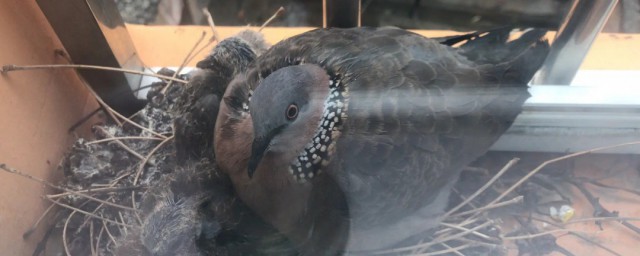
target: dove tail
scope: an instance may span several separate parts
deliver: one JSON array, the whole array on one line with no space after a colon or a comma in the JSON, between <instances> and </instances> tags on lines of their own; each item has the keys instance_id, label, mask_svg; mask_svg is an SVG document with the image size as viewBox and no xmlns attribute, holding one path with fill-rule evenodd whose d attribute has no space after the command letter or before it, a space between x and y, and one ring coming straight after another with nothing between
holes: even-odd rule
<instances>
[{"instance_id":1,"label":"dove tail","mask_svg":"<svg viewBox=\"0 0 640 256\"><path fill-rule=\"evenodd\" d=\"M512 30L511 26L488 31L476 33L476 36L469 39L463 44L459 46L460 53L465 56L470 60L478 64L489 64L493 67L493 71L488 73L498 77L499 82L508 83L525 84L530 81L533 76L542 65L549 51L549 44L545 37L547 30L541 29L531 29L523 33L519 38L509 41L509 37Z\"/></svg>"},{"instance_id":2,"label":"dove tail","mask_svg":"<svg viewBox=\"0 0 640 256\"><path fill-rule=\"evenodd\" d=\"M547 31L539 29L534 29L524 34L519 38L507 44L508 50L511 54L511 58L507 60L507 68L506 73L507 77L512 76L511 81L528 83L543 64L549 52L550 47L548 42L544 37Z\"/></svg>"}]
</instances>

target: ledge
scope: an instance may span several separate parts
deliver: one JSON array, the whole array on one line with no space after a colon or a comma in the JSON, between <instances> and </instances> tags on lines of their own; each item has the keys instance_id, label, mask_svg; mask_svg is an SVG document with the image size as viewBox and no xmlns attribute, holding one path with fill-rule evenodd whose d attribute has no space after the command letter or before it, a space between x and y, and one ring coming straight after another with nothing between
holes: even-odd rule
<instances>
[{"instance_id":1,"label":"ledge","mask_svg":"<svg viewBox=\"0 0 640 256\"><path fill-rule=\"evenodd\" d=\"M492 150L544 152L572 152L632 141L640 141L640 100L640 61L640 34L603 34L599 35L577 74L571 86L545 85L535 85L530 90L532 96L525 104L523 113L518 117L510 130L493 146ZM210 28L205 26L153 26L127 25L141 58L145 64L155 69L159 67L175 67L180 65L186 55L203 33L212 34ZM312 29L308 27L299 28L265 28L264 33L267 41L273 43ZM241 30L250 27L216 27L221 38L229 37ZM430 37L451 35L461 32L447 31L432 31L416 30L417 33ZM627 147L606 151L610 153L640 153L640 147ZM188 66L194 66L198 59L202 59L207 53L202 51ZM153 79L145 78L142 85L149 84ZM549 38L555 34L550 32Z\"/></svg>"}]
</instances>

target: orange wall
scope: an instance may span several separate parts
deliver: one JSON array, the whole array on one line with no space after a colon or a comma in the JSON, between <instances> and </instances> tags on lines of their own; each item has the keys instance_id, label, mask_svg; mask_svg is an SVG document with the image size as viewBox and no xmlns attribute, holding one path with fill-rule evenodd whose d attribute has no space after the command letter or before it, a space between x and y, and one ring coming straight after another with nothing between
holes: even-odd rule
<instances>
[{"instance_id":1,"label":"orange wall","mask_svg":"<svg viewBox=\"0 0 640 256\"><path fill-rule=\"evenodd\" d=\"M55 170L63 154L73 140L73 136L67 132L70 126L98 106L88 93L73 70L37 70L35 71L21 71L0 75L0 162L12 166L32 175L50 179L61 175ZM61 45L45 18L34 1L12 0L1 0L0 5L0 65L11 64L64 64L64 60L54 54L54 49L62 49ZM15 175L0 171L0 255L31 255L35 246L42 236L42 227L25 242L22 238L22 233L30 227L48 205L41 197L47 190L40 184Z\"/></svg>"},{"instance_id":2,"label":"orange wall","mask_svg":"<svg viewBox=\"0 0 640 256\"><path fill-rule=\"evenodd\" d=\"M193 46L198 40L203 32L207 33L207 39L212 35L211 28L206 26L145 26L128 24L128 29L141 58L147 66L179 66ZM607 69L640 70L640 34L601 34L597 39L583 64L581 69ZM294 28L277 28L269 27L264 29L265 38L272 44L288 37L313 29L308 27ZM217 27L216 29L222 39L233 35L246 27ZM415 30L420 34L431 37L443 36L455 34L461 32L443 31L433 31ZM204 57L208 52L203 51L188 64L194 67L196 62ZM550 38L555 34L549 33Z\"/></svg>"}]
</instances>

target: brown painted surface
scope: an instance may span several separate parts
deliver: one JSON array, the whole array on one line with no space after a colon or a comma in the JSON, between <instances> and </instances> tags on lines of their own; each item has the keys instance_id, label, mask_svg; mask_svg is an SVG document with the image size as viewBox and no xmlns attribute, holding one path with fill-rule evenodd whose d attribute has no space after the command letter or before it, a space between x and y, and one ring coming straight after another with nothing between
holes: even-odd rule
<instances>
[{"instance_id":1,"label":"brown painted surface","mask_svg":"<svg viewBox=\"0 0 640 256\"><path fill-rule=\"evenodd\" d=\"M578 177L585 177L595 179L607 185L621 187L638 191L640 183L639 159L637 155L630 156L620 155L588 155L575 161L574 174ZM612 221L604 221L601 229L592 220L565 225L564 228L578 233L605 246L621 255L640 255L640 234L635 233L618 222ZM585 186L597 197L604 208L610 211L618 211L620 217L637 218L628 222L640 228L640 195L613 189L603 188L592 185ZM612 255L608 251L574 235L566 235L567 232L554 233L558 238L558 244L569 250L575 255ZM574 216L568 223L582 219L592 218L594 209L584 196L576 189L572 187L571 194L576 212Z\"/></svg>"},{"instance_id":2,"label":"brown painted surface","mask_svg":"<svg viewBox=\"0 0 640 256\"><path fill-rule=\"evenodd\" d=\"M84 115L94 110L97 106L73 70L37 70L35 71L21 71L0 75L0 163L4 163L34 176L52 180L60 176L56 168L62 156L75 137L67 130ZM63 48L51 28L34 1L10 0L2 0L0 4L0 65L9 64L66 64L64 59L54 54L54 50ZM22 235L38 218L49 203L40 198L48 190L40 184L15 175L0 171L0 255L32 255L34 247L41 238L44 230L42 226L26 240L22 240Z\"/></svg>"},{"instance_id":3,"label":"brown painted surface","mask_svg":"<svg viewBox=\"0 0 640 256\"><path fill-rule=\"evenodd\" d=\"M552 233L557 239L557 244L576 255L615 255L592 242L598 243L620 255L637 255L640 248L640 235L623 226L620 222L612 221L602 221L601 230L594 220L587 220L593 218L594 208L582 193L575 187L566 183L560 183L559 189L572 200L572 206L575 210L573 217L564 224L557 221L553 221L548 217L544 219L560 226L556 227L537 221L533 221L539 232L558 231ZM562 168L573 168L573 173L575 177L592 179L607 185L638 191L640 187L640 158L636 155L621 155L591 154L566 160L547 166L547 170L558 170ZM640 195L635 194L617 189L602 188L588 183L585 187L598 199L602 207L612 212L617 211L620 217L635 218L635 220L628 220L630 224L640 227ZM532 170L541 163L559 156L548 154L522 154L523 161L537 162L527 166L527 170ZM509 255L518 255L517 246L512 243L507 243ZM513 228L508 223L502 226L504 234ZM581 235L584 239L569 232ZM550 255L563 255L555 252Z\"/></svg>"}]
</instances>

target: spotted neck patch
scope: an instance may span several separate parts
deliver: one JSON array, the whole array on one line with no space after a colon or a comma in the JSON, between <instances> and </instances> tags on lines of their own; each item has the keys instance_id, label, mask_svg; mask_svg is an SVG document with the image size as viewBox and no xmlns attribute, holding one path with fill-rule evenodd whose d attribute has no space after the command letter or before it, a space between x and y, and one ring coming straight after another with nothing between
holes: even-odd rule
<instances>
[{"instance_id":1,"label":"spotted neck patch","mask_svg":"<svg viewBox=\"0 0 640 256\"><path fill-rule=\"evenodd\" d=\"M348 104L348 90L347 86L343 84L339 74L330 74L329 87L329 94L325 102L322 117L317 130L311 141L307 144L303 151L299 154L289 167L289 171L299 183L303 183L313 178L321 173L322 168L328 166L331 156L335 150L335 143L340 135L343 124L346 120L347 116L346 112Z\"/></svg>"}]
</instances>

